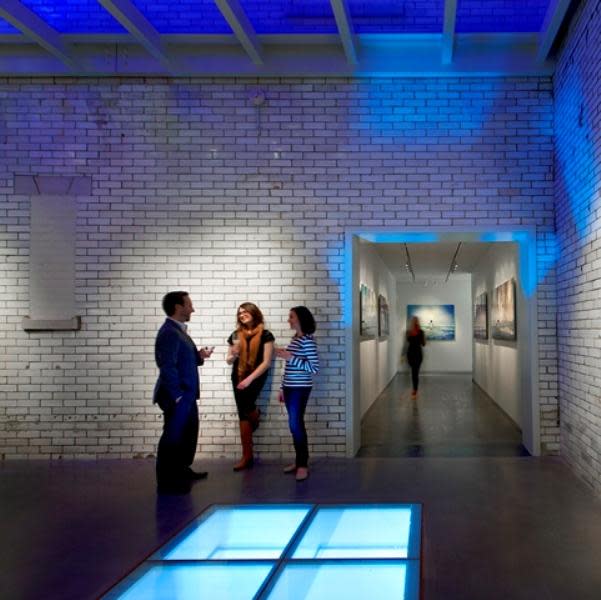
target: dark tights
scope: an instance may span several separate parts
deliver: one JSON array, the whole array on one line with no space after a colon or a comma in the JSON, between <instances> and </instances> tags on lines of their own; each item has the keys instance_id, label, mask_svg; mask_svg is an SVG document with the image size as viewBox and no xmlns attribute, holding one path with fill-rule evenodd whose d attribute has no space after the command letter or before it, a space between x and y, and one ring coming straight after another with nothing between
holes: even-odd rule
<instances>
[{"instance_id":1,"label":"dark tights","mask_svg":"<svg viewBox=\"0 0 601 600\"><path fill-rule=\"evenodd\" d=\"M410 364L413 390L416 391L418 390L419 380L419 372L421 365L421 361L412 361Z\"/></svg>"}]
</instances>

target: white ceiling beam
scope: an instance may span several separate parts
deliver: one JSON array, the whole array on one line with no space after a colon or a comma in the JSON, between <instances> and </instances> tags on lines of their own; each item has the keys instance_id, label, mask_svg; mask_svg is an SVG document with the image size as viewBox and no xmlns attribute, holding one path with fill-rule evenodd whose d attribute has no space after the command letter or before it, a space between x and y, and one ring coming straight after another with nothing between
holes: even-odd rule
<instances>
[{"instance_id":1,"label":"white ceiling beam","mask_svg":"<svg viewBox=\"0 0 601 600\"><path fill-rule=\"evenodd\" d=\"M442 63L449 66L453 60L453 56L455 39L457 0L445 0L442 45Z\"/></svg>"},{"instance_id":2,"label":"white ceiling beam","mask_svg":"<svg viewBox=\"0 0 601 600\"><path fill-rule=\"evenodd\" d=\"M264 52L264 64L255 66L234 36L204 36L172 35L161 36L162 41L169 49L169 57L177 76L257 77L375 77L537 76L550 76L554 69L554 62L550 60L541 63L536 61L538 34L456 34L452 65L443 65L441 55L440 34L383 36L375 34L356 35L361 52L360 65L350 65L341 47L339 35L279 36L267 35L259 36ZM70 74L88 76L165 76L165 69L128 32L109 36L67 35L60 37L67 44L78 67ZM25 36L12 34L9 39L0 40L0 76L63 75L68 72L64 63L37 44L24 43Z\"/></svg>"},{"instance_id":3,"label":"white ceiling beam","mask_svg":"<svg viewBox=\"0 0 601 600\"><path fill-rule=\"evenodd\" d=\"M537 54L537 59L540 63L545 61L552 47L570 4L572 0L551 0L548 7L539 37L539 44Z\"/></svg>"},{"instance_id":4,"label":"white ceiling beam","mask_svg":"<svg viewBox=\"0 0 601 600\"><path fill-rule=\"evenodd\" d=\"M171 72L172 68L169 58L161 41L160 35L152 25L133 3L129 0L97 0L103 6L154 58L158 60L167 71Z\"/></svg>"},{"instance_id":5,"label":"white ceiling beam","mask_svg":"<svg viewBox=\"0 0 601 600\"><path fill-rule=\"evenodd\" d=\"M61 41L59 33L18 0L0 0L0 16L22 32L25 36L38 44L71 69L75 69L76 65L65 46Z\"/></svg>"},{"instance_id":6,"label":"white ceiling beam","mask_svg":"<svg viewBox=\"0 0 601 600\"><path fill-rule=\"evenodd\" d=\"M347 0L330 0L332 8L335 18L340 38L349 64L354 65L358 65L358 56L357 47L355 42Z\"/></svg>"},{"instance_id":7,"label":"white ceiling beam","mask_svg":"<svg viewBox=\"0 0 601 600\"><path fill-rule=\"evenodd\" d=\"M264 61L262 55L261 45L259 41L252 25L248 19L238 0L215 0L216 5L232 29L236 37L255 65L262 65Z\"/></svg>"}]
</instances>

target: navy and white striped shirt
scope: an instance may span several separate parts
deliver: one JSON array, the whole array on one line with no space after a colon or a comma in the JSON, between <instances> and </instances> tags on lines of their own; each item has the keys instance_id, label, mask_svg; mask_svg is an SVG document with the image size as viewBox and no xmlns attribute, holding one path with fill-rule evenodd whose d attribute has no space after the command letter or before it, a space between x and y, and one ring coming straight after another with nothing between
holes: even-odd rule
<instances>
[{"instance_id":1,"label":"navy and white striped shirt","mask_svg":"<svg viewBox=\"0 0 601 600\"><path fill-rule=\"evenodd\" d=\"M284 374L282 382L282 386L291 387L311 387L313 384L313 375L319 373L319 361L317 351L317 347L312 335L304 335L301 337L293 337L286 349L293 355L292 358L286 361Z\"/></svg>"}]
</instances>

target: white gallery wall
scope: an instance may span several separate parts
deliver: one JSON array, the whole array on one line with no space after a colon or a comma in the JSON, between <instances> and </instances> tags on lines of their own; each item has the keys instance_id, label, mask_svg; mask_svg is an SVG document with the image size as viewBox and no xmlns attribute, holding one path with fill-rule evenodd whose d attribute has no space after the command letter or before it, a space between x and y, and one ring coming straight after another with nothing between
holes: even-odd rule
<instances>
[{"instance_id":1,"label":"white gallery wall","mask_svg":"<svg viewBox=\"0 0 601 600\"><path fill-rule=\"evenodd\" d=\"M374 245L369 243L362 243L360 247L359 260L360 281L376 293L376 298L380 293L388 300L390 319L390 335L386 337L378 337L360 340L360 413L362 418L375 400L393 378L397 371L401 346L398 334L399 324L395 309L396 303L396 281L377 252Z\"/></svg>"},{"instance_id":2,"label":"white gallery wall","mask_svg":"<svg viewBox=\"0 0 601 600\"><path fill-rule=\"evenodd\" d=\"M242 79L86 78L0 78L0 397L0 458L128 458L154 454L163 419L151 399L157 374L153 350L155 333L164 319L159 302L167 289L189 289L196 307L190 330L197 343L217 346L214 356L201 368L200 458L239 455L237 416L225 356L238 302L257 301L279 345L291 337L286 320L290 306L304 303L316 313L321 364L306 417L311 456L344 456L347 450L347 358L344 351L349 323L345 320L346 236L349 231L385 228L406 231L430 226L464 230L483 222L500 231L530 226L536 233L539 313L537 379L540 384L541 435L546 453L558 452L554 258L553 165L553 83L549 77L433 79L257 78ZM82 327L76 331L24 331L23 322L30 312L31 192L17 185L20 177L85 177L89 189L76 197L74 302ZM287 421L277 401L282 365L278 362L259 402L265 417L255 439L258 456L276 458L293 451ZM267 99L259 109L248 100L260 85Z\"/></svg>"},{"instance_id":3,"label":"white gallery wall","mask_svg":"<svg viewBox=\"0 0 601 600\"><path fill-rule=\"evenodd\" d=\"M473 379L516 423L521 428L524 424L524 418L521 385L521 360L526 360L526 305L518 275L517 250L512 244L494 244L481 259L472 275L472 287L474 299L482 293L487 291L488 301L488 340L473 340L474 373ZM510 279L516 279L517 333L517 341L496 340L492 338L492 310L495 288Z\"/></svg>"},{"instance_id":4,"label":"white gallery wall","mask_svg":"<svg viewBox=\"0 0 601 600\"><path fill-rule=\"evenodd\" d=\"M452 275L448 283L440 282L434 285L431 281L426 285L422 282L399 282L397 289L398 299L398 305L397 314L400 320L400 336L402 340L405 335L407 322L407 306L412 304L433 305L450 304L455 306L456 336L454 341L428 341L424 351L424 360L421 373L438 373L471 372L472 368L471 342L472 338L471 297L471 276L467 274ZM407 370L407 365L404 359L401 364L401 370Z\"/></svg>"}]
</instances>

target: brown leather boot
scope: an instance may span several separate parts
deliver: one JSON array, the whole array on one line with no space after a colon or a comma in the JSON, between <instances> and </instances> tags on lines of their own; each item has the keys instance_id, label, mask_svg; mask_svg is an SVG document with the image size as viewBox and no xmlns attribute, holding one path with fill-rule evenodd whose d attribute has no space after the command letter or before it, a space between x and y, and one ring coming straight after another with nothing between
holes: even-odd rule
<instances>
[{"instance_id":1,"label":"brown leather boot","mask_svg":"<svg viewBox=\"0 0 601 600\"><path fill-rule=\"evenodd\" d=\"M233 470L235 471L239 471L252 468L254 462L253 453L252 425L250 421L244 420L239 422L240 429L240 433L243 455L239 462L234 465Z\"/></svg>"},{"instance_id":2,"label":"brown leather boot","mask_svg":"<svg viewBox=\"0 0 601 600\"><path fill-rule=\"evenodd\" d=\"M250 422L252 426L252 430L253 432L257 430L259 426L260 422L260 420L261 412L259 408L255 408L248 416Z\"/></svg>"}]
</instances>

